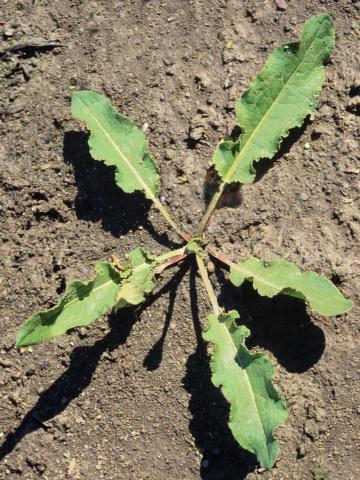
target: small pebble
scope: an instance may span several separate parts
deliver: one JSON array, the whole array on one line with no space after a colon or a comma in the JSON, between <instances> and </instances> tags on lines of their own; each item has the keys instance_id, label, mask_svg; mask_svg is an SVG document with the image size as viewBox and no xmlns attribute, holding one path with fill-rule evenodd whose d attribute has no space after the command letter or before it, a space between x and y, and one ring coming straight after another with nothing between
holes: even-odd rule
<instances>
[{"instance_id":1,"label":"small pebble","mask_svg":"<svg viewBox=\"0 0 360 480\"><path fill-rule=\"evenodd\" d=\"M288 6L285 0L275 0L276 5L279 10L285 11L288 7Z\"/></svg>"},{"instance_id":2,"label":"small pebble","mask_svg":"<svg viewBox=\"0 0 360 480\"><path fill-rule=\"evenodd\" d=\"M215 266L213 262L209 261L207 264L207 269L208 273L212 274L212 272L213 274L215 270Z\"/></svg>"}]
</instances>

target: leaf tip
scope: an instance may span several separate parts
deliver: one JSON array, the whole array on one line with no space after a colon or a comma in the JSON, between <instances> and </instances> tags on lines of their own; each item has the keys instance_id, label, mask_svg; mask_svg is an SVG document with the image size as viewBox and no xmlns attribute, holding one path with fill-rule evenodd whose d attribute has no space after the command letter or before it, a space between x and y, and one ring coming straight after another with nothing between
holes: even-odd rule
<instances>
[{"instance_id":1,"label":"leaf tip","mask_svg":"<svg viewBox=\"0 0 360 480\"><path fill-rule=\"evenodd\" d=\"M343 296L343 301L341 306L336 313L332 314L335 315L340 315L346 313L352 309L354 305L353 301L344 297Z\"/></svg>"},{"instance_id":2,"label":"leaf tip","mask_svg":"<svg viewBox=\"0 0 360 480\"><path fill-rule=\"evenodd\" d=\"M22 348L30 345L32 343L28 341L27 342L28 332L26 326L26 324L24 324L20 329L17 334L16 338L15 345L17 348Z\"/></svg>"}]
</instances>

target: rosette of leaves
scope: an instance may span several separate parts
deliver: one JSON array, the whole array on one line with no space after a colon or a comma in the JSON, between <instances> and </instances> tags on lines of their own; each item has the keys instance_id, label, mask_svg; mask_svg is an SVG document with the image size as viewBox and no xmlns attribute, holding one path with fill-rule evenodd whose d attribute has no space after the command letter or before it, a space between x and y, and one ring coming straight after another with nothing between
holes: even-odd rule
<instances>
[{"instance_id":1,"label":"rosette of leaves","mask_svg":"<svg viewBox=\"0 0 360 480\"><path fill-rule=\"evenodd\" d=\"M114 307L116 311L138 305L152 292L162 270L177 264L194 255L212 307L203 337L214 346L211 355L212 382L220 389L230 405L229 426L239 445L255 454L262 467L271 468L277 459L279 448L273 431L286 420L286 404L272 384L274 369L265 354L249 352L244 343L250 332L242 323L237 312L225 312L218 304L216 294L207 273L204 258L209 255L215 257L230 270L229 279L236 287L249 280L259 294L271 297L280 294L290 295L306 301L312 309L322 315L339 315L349 310L353 304L328 279L313 272L301 272L297 266L285 260L242 259L236 264L203 240L206 225L216 207L226 185L233 182L250 183L254 181L257 161L263 158L273 159L282 140L292 128L301 125L305 117L315 109L324 78L324 65L329 58L334 42L333 22L327 14L312 17L305 25L299 41L277 48L269 57L263 69L236 103L237 124L242 132L237 140L222 140L214 152L213 163L220 177L220 184L200 222L197 237L184 232L158 197L160 190L159 168L149 151L144 134L126 117L118 112L108 99L91 91L76 92L72 99L72 111L75 117L82 121L90 132L89 147L93 158L115 168L115 183L125 192L141 191L154 205L185 244L178 249L154 257L140 247L129 253L123 265L116 258L109 262L101 262L96 265L96 275L86 282L76 281L69 284L62 299L53 307L34 314L22 325L17 337L17 346L21 347L46 341L75 327L89 324ZM119 322L124 313L118 312Z\"/></svg>"}]
</instances>

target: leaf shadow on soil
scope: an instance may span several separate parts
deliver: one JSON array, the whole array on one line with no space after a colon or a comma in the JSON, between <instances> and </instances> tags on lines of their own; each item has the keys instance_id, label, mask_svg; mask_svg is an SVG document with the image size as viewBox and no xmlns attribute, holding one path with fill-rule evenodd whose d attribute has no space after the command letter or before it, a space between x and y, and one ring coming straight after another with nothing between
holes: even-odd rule
<instances>
[{"instance_id":1,"label":"leaf shadow on soil","mask_svg":"<svg viewBox=\"0 0 360 480\"><path fill-rule=\"evenodd\" d=\"M270 170L275 167L276 163L281 160L283 156L289 153L293 145L297 143L304 133L310 124L310 117L306 117L301 127L296 127L292 129L287 137L282 140L279 150L272 159L262 158L254 164L256 172L255 183L261 180L266 174ZM219 200L217 210L225 207L236 208L240 206L242 202L242 192L241 190L242 184L234 182L225 186L222 196ZM221 181L220 177L217 173L215 167L212 165L207 172L203 188L203 197L206 205L208 205L212 197L216 192ZM237 140L241 132L240 127L235 127L228 138L232 140Z\"/></svg>"},{"instance_id":2,"label":"leaf shadow on soil","mask_svg":"<svg viewBox=\"0 0 360 480\"><path fill-rule=\"evenodd\" d=\"M106 166L103 162L94 160L90 154L88 144L89 133L83 132L69 131L64 134L63 152L64 162L74 167L75 180L78 190L74 205L77 218L95 223L101 222L102 228L117 238L128 233L131 229L141 226L160 244L167 247L172 247L176 245L169 241L167 234L159 235L147 218L148 213L151 203L145 199L141 192L125 193L116 185L114 177L114 167Z\"/></svg>"},{"instance_id":3,"label":"leaf shadow on soil","mask_svg":"<svg viewBox=\"0 0 360 480\"><path fill-rule=\"evenodd\" d=\"M222 286L219 302L228 310L234 309L238 311L240 315L241 323L246 325L250 329L251 334L246 343L248 348L259 347L271 351L279 363L290 373L303 373L317 363L321 357L325 348L325 336L322 329L312 322L311 318L307 313L305 304L302 300L286 295L278 295L272 298L260 296L252 287L251 282L245 282L239 289L224 279L222 271L218 270L218 277Z\"/></svg>"},{"instance_id":4,"label":"leaf shadow on soil","mask_svg":"<svg viewBox=\"0 0 360 480\"><path fill-rule=\"evenodd\" d=\"M188 264L183 264L170 280L156 293L148 298L138 309L127 309L124 316L124 309L117 314L110 314L109 321L110 331L102 338L91 345L75 347L70 356L70 363L67 369L45 391L41 393L34 407L26 414L18 427L7 435L4 441L0 446L0 461L13 451L25 436L41 428L48 430L54 426L45 424L64 411L70 403L80 395L90 383L103 354L108 351L112 351L124 344L131 331L133 326L140 316L142 312L159 298L169 292L175 291L188 268ZM170 301L169 308L171 316L173 307ZM122 315L121 322L118 317Z\"/></svg>"},{"instance_id":5,"label":"leaf shadow on soil","mask_svg":"<svg viewBox=\"0 0 360 480\"><path fill-rule=\"evenodd\" d=\"M197 344L196 351L189 356L186 365L186 374L183 380L184 387L190 394L189 409L192 415L189 427L194 438L197 448L201 451L203 456L200 473L203 480L243 480L249 472L253 471L257 463L254 455L239 447L227 425L229 412L229 406L219 390L211 383L211 373L206 343L202 337L202 329L200 323L196 285L196 270L194 262L190 274L190 288L191 308Z\"/></svg>"},{"instance_id":6,"label":"leaf shadow on soil","mask_svg":"<svg viewBox=\"0 0 360 480\"><path fill-rule=\"evenodd\" d=\"M182 279L189 268L189 263L185 262L177 273L173 278L177 278L177 276L180 272L181 275L178 281L176 280L175 288L169 289L169 301L167 311L164 322L163 327L162 333L160 337L155 343L149 351L143 361L143 365L148 371L152 371L158 369L161 363L163 355L163 351L164 345L166 338L173 314L174 310L175 303L177 295L177 287Z\"/></svg>"},{"instance_id":7,"label":"leaf shadow on soil","mask_svg":"<svg viewBox=\"0 0 360 480\"><path fill-rule=\"evenodd\" d=\"M274 167L278 161L280 161L283 156L289 153L291 149L299 140L303 135L308 127L311 123L310 116L307 116L304 121L300 127L296 127L291 129L288 136L281 141L280 146L278 151L272 159L261 159L257 162L255 162L256 175L255 182L260 181L266 173Z\"/></svg>"}]
</instances>

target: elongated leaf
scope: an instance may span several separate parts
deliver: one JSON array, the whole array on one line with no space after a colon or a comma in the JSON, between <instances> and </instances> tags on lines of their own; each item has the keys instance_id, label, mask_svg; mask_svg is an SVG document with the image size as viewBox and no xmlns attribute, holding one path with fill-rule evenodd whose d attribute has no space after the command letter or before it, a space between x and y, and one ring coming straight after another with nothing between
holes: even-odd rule
<instances>
[{"instance_id":1,"label":"elongated leaf","mask_svg":"<svg viewBox=\"0 0 360 480\"><path fill-rule=\"evenodd\" d=\"M278 445L273 435L273 429L285 421L287 414L284 401L275 390L271 381L274 373L272 365L266 356L258 353L252 355L244 345L245 338L250 334L249 330L244 326L237 326L236 320L239 316L237 312L233 311L227 314L222 314L218 317L213 313L208 316L209 328L203 335L206 340L215 344L215 348L211 359L212 381L216 387L220 387L224 396L230 404L230 413L229 426L237 442L245 449L255 453L261 466L265 468L271 468L275 463L279 450Z\"/></svg>"},{"instance_id":2,"label":"elongated leaf","mask_svg":"<svg viewBox=\"0 0 360 480\"><path fill-rule=\"evenodd\" d=\"M281 139L288 135L289 129L301 125L305 116L311 113L316 107L318 95L324 82L324 70L323 65L329 58L334 42L334 31L331 17L323 14L311 18L305 25L301 37L301 41L297 43L291 43L276 49L267 61L265 67L236 104L237 122L243 133L237 142L227 141L220 143L214 154L213 161L218 172L224 183L238 182L245 183L250 183L254 181L255 173L253 162L263 158L272 158L278 150Z\"/></svg>"},{"instance_id":3,"label":"elongated leaf","mask_svg":"<svg viewBox=\"0 0 360 480\"><path fill-rule=\"evenodd\" d=\"M87 282L75 281L68 286L63 297L57 305L45 311L41 311L31 316L22 326L18 334L16 344L20 347L43 342L51 338L62 334L72 328L89 324L98 318L114 305L121 285L121 278L119 272L109 263L103 262L96 265L96 276L91 280Z\"/></svg>"},{"instance_id":4,"label":"elongated leaf","mask_svg":"<svg viewBox=\"0 0 360 480\"><path fill-rule=\"evenodd\" d=\"M308 301L312 309L325 316L341 314L349 310L353 305L351 300L345 299L341 293L330 280L313 272L301 272L299 268L293 263L283 260L264 261L251 257L231 266L230 281L236 286L240 286L246 280L252 281L254 288L258 291L260 295L272 297L280 293L282 293L306 300Z\"/></svg>"},{"instance_id":5,"label":"elongated leaf","mask_svg":"<svg viewBox=\"0 0 360 480\"><path fill-rule=\"evenodd\" d=\"M136 248L128 256L131 262L131 268L122 274L123 282L116 299L116 305L115 310L128 306L137 305L144 301L145 295L151 292L155 286L153 279L156 265L153 257L146 252L141 248Z\"/></svg>"},{"instance_id":6,"label":"elongated leaf","mask_svg":"<svg viewBox=\"0 0 360 480\"><path fill-rule=\"evenodd\" d=\"M156 163L147 151L147 144L144 134L127 118L122 115L113 107L108 99L91 91L82 91L74 94L72 98L72 114L84 122L91 133L89 140L90 153L94 159L104 161L107 165L116 167L115 179L118 186L126 192L130 193L140 189L148 199L153 199L159 189L159 170Z\"/></svg>"}]
</instances>

